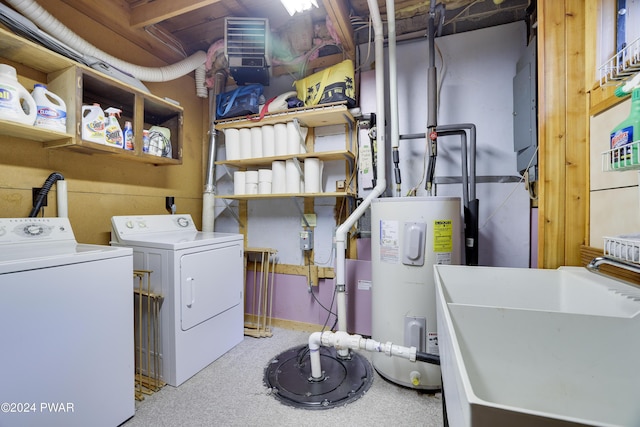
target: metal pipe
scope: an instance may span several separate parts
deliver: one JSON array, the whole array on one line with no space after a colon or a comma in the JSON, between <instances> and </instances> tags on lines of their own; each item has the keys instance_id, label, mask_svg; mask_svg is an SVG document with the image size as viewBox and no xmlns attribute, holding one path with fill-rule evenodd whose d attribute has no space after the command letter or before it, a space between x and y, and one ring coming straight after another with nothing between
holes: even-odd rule
<instances>
[{"instance_id":1,"label":"metal pipe","mask_svg":"<svg viewBox=\"0 0 640 427\"><path fill-rule=\"evenodd\" d=\"M396 33L395 19L389 19L387 25L389 61L389 95L390 117L390 133L392 152L392 159L394 166L394 172L396 191L396 196L401 196L401 175L399 165L399 124L398 101L397 76ZM391 16L395 17L395 8L393 0L386 0L387 16Z\"/></svg>"},{"instance_id":2,"label":"metal pipe","mask_svg":"<svg viewBox=\"0 0 640 427\"><path fill-rule=\"evenodd\" d=\"M213 232L215 220L215 165L217 150L217 130L215 129L216 111L216 99L218 94L223 90L227 77L226 73L222 69L215 72L214 82L214 86L209 92L209 149L203 197L202 226L202 231Z\"/></svg>"},{"instance_id":3,"label":"metal pipe","mask_svg":"<svg viewBox=\"0 0 640 427\"><path fill-rule=\"evenodd\" d=\"M599 269L600 265L605 264L620 268L636 273L640 273L640 265L638 265L604 256L600 256L591 260L589 264L586 266L588 270L596 272L600 270Z\"/></svg>"}]
</instances>

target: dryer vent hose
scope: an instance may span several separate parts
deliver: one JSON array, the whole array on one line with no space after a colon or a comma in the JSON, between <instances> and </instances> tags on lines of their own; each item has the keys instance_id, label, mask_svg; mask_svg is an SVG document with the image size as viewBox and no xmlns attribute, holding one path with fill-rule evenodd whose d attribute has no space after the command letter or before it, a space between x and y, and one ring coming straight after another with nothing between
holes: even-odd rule
<instances>
[{"instance_id":1,"label":"dryer vent hose","mask_svg":"<svg viewBox=\"0 0 640 427\"><path fill-rule=\"evenodd\" d=\"M54 172L46 179L38 194L32 210L28 217L32 218L37 216L48 193L52 186L59 180L64 180L64 176L58 172Z\"/></svg>"}]
</instances>

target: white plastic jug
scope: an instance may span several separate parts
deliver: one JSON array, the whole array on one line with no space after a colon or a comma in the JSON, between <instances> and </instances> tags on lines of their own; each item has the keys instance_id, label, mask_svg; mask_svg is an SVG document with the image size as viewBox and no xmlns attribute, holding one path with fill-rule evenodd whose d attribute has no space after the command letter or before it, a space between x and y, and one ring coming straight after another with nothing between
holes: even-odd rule
<instances>
[{"instance_id":1,"label":"white plastic jug","mask_svg":"<svg viewBox=\"0 0 640 427\"><path fill-rule=\"evenodd\" d=\"M58 95L48 90L45 85L39 84L35 84L34 89L31 94L36 104L36 113L35 126L61 132L66 132L66 104Z\"/></svg>"},{"instance_id":2,"label":"white plastic jug","mask_svg":"<svg viewBox=\"0 0 640 427\"><path fill-rule=\"evenodd\" d=\"M35 121L37 111L35 102L27 90L18 82L15 68L5 64L0 64L0 119L17 122L28 125L33 125Z\"/></svg>"},{"instance_id":3,"label":"white plastic jug","mask_svg":"<svg viewBox=\"0 0 640 427\"><path fill-rule=\"evenodd\" d=\"M82 105L82 140L104 144L106 143L105 136L105 128L106 128L104 112L101 108L99 104L95 104L91 105Z\"/></svg>"}]
</instances>

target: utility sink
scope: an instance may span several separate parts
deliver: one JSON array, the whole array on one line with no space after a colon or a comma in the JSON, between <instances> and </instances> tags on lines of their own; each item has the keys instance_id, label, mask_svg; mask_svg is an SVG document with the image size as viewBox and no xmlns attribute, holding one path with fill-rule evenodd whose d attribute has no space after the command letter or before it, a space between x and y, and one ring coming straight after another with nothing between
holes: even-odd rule
<instances>
[{"instance_id":1,"label":"utility sink","mask_svg":"<svg viewBox=\"0 0 640 427\"><path fill-rule=\"evenodd\" d=\"M576 425L617 426L640 425L640 315L640 288L578 267L564 267L554 270L436 265L434 269L437 297L437 317L441 366L448 421L450 426L571 426Z\"/></svg>"}]
</instances>

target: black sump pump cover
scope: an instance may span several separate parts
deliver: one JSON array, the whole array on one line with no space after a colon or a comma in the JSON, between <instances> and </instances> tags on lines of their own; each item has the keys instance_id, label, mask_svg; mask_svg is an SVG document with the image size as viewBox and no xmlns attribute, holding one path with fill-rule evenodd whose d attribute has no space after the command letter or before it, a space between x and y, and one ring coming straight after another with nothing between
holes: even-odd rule
<instances>
[{"instance_id":1,"label":"black sump pump cover","mask_svg":"<svg viewBox=\"0 0 640 427\"><path fill-rule=\"evenodd\" d=\"M351 351L348 359L342 359L334 348L320 347L321 368L323 373L322 379L316 380L311 379L311 363L307 344L294 347L274 357L265 369L264 376L264 382L274 396L284 404L299 408L312 409L326 409L345 405L356 400L366 393L373 381L373 370L369 361L357 353Z\"/></svg>"}]
</instances>

